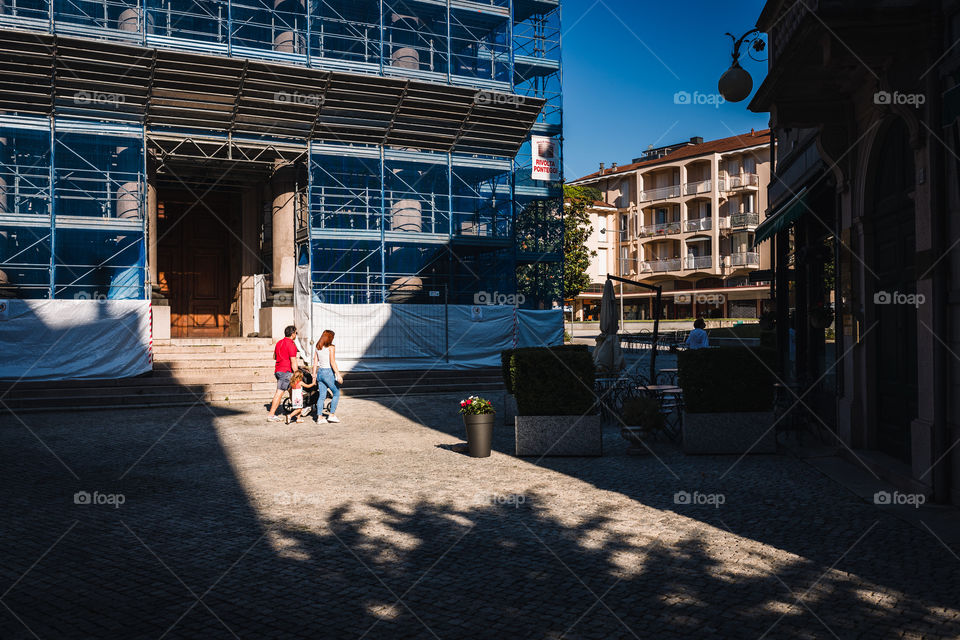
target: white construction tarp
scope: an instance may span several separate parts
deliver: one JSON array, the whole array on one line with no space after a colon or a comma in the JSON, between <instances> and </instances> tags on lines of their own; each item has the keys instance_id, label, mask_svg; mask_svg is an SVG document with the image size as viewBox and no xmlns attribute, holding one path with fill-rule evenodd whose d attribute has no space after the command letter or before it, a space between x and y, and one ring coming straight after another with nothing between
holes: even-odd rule
<instances>
[{"instance_id":1,"label":"white construction tarp","mask_svg":"<svg viewBox=\"0 0 960 640\"><path fill-rule=\"evenodd\" d=\"M308 363L312 363L313 347L315 343L310 318L311 312L312 296L310 282L310 269L308 265L301 265L297 267L294 289L294 323L297 329L297 341L301 356ZM315 335L319 338L319 334Z\"/></svg>"},{"instance_id":2,"label":"white construction tarp","mask_svg":"<svg viewBox=\"0 0 960 640\"><path fill-rule=\"evenodd\" d=\"M152 369L150 301L130 300L21 300L5 299L0 302L0 378L19 380L88 379L113 379L140 375Z\"/></svg>"},{"instance_id":3,"label":"white construction tarp","mask_svg":"<svg viewBox=\"0 0 960 640\"><path fill-rule=\"evenodd\" d=\"M518 323L518 334L517 347L555 346L563 344L564 332L564 325L562 309L552 309L550 310L519 310L517 319Z\"/></svg>"},{"instance_id":4,"label":"white construction tarp","mask_svg":"<svg viewBox=\"0 0 960 640\"><path fill-rule=\"evenodd\" d=\"M343 370L369 371L399 369L462 369L499 366L501 351L518 346L550 346L563 343L563 319L561 310L532 311L497 305L361 304L333 304L313 302L313 336L319 336L324 329L334 330L338 366Z\"/></svg>"}]
</instances>

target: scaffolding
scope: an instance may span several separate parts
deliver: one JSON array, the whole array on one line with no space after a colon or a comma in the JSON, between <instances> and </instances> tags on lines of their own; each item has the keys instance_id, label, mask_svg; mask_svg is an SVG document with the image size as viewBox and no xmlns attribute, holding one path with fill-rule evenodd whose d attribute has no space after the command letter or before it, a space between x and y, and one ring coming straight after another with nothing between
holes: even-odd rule
<instances>
[{"instance_id":1,"label":"scaffolding","mask_svg":"<svg viewBox=\"0 0 960 640\"><path fill-rule=\"evenodd\" d=\"M450 303L472 303L476 291L522 292L534 307L558 299L557 284L562 278L562 194L559 185L531 180L529 134L562 137L560 9L558 0L99 0L9 0L0 6L0 253L0 295L35 298L149 299L151 285L147 260L147 195L157 167L171 158L194 162L199 176L227 163L256 165L266 171L280 161L299 164L306 179L298 185L297 262L309 267L317 299L346 286L368 301L406 302L439 290Z\"/></svg>"},{"instance_id":2,"label":"scaffolding","mask_svg":"<svg viewBox=\"0 0 960 640\"><path fill-rule=\"evenodd\" d=\"M143 149L143 128L95 126L77 122L5 117L0 120L0 258L6 281L0 284L5 297L80 299L143 299L145 295L145 254L144 197L146 184Z\"/></svg>"}]
</instances>

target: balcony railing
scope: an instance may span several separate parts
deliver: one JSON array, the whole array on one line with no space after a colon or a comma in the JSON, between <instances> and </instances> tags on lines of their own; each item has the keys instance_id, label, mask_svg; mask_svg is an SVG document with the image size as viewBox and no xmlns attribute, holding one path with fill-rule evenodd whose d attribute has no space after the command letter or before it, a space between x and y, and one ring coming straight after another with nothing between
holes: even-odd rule
<instances>
[{"instance_id":1,"label":"balcony railing","mask_svg":"<svg viewBox=\"0 0 960 640\"><path fill-rule=\"evenodd\" d=\"M664 187L651 189L640 192L639 202L643 202L660 200L679 197L681 194L681 184Z\"/></svg>"},{"instance_id":2,"label":"balcony railing","mask_svg":"<svg viewBox=\"0 0 960 640\"><path fill-rule=\"evenodd\" d=\"M751 227L755 227L759 225L759 214L752 212L746 212L724 216L720 216L718 229L742 229Z\"/></svg>"},{"instance_id":3,"label":"balcony railing","mask_svg":"<svg viewBox=\"0 0 960 640\"><path fill-rule=\"evenodd\" d=\"M681 223L678 221L675 222L661 223L641 227L641 236L648 237L658 235L664 235L680 233L681 229Z\"/></svg>"},{"instance_id":4,"label":"balcony railing","mask_svg":"<svg viewBox=\"0 0 960 640\"><path fill-rule=\"evenodd\" d=\"M651 273L677 271L681 270L681 258L675 258L673 259L666 259L640 262L640 273Z\"/></svg>"},{"instance_id":5,"label":"balcony railing","mask_svg":"<svg viewBox=\"0 0 960 640\"><path fill-rule=\"evenodd\" d=\"M751 173L745 173L747 174L728 176L727 181L726 190L733 190L751 187L759 187L759 178L757 174Z\"/></svg>"},{"instance_id":6,"label":"balcony railing","mask_svg":"<svg viewBox=\"0 0 960 640\"><path fill-rule=\"evenodd\" d=\"M727 266L734 267L748 267L759 266L760 262L759 252L744 252L742 253L734 253L723 257L724 262Z\"/></svg>"},{"instance_id":7,"label":"balcony railing","mask_svg":"<svg viewBox=\"0 0 960 640\"><path fill-rule=\"evenodd\" d=\"M684 259L684 268L690 270L696 270L712 268L712 256L689 256Z\"/></svg>"},{"instance_id":8,"label":"balcony railing","mask_svg":"<svg viewBox=\"0 0 960 640\"><path fill-rule=\"evenodd\" d=\"M684 195L695 195L705 193L710 193L712 190L712 180L708 179L703 181L687 182L684 186Z\"/></svg>"},{"instance_id":9,"label":"balcony railing","mask_svg":"<svg viewBox=\"0 0 960 640\"><path fill-rule=\"evenodd\" d=\"M759 214L754 212L746 212L742 213L730 215L729 228L733 229L737 229L749 227L756 227L759 223Z\"/></svg>"},{"instance_id":10,"label":"balcony railing","mask_svg":"<svg viewBox=\"0 0 960 640\"><path fill-rule=\"evenodd\" d=\"M706 231L712 229L712 218L708 217L703 217L705 218L691 219L687 220L684 225L684 230L687 232Z\"/></svg>"}]
</instances>

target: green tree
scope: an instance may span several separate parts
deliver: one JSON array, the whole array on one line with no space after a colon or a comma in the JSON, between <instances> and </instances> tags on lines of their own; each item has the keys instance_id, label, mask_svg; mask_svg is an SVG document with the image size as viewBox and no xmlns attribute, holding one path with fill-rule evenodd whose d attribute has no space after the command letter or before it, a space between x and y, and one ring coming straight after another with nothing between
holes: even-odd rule
<instances>
[{"instance_id":1,"label":"green tree","mask_svg":"<svg viewBox=\"0 0 960 640\"><path fill-rule=\"evenodd\" d=\"M575 297L590 285L591 280L588 272L592 258L598 254L585 245L593 231L588 208L593 202L600 199L601 193L595 188L564 185L564 195L566 203L564 210L564 299L571 299Z\"/></svg>"}]
</instances>

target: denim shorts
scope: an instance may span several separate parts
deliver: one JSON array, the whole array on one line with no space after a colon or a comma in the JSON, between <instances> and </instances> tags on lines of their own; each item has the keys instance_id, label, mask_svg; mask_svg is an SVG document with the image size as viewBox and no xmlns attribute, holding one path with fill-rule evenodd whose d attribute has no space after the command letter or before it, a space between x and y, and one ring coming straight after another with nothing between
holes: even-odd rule
<instances>
[{"instance_id":1,"label":"denim shorts","mask_svg":"<svg viewBox=\"0 0 960 640\"><path fill-rule=\"evenodd\" d=\"M292 372L275 372L275 376L277 380L277 389L285 391L289 389L292 376Z\"/></svg>"}]
</instances>

